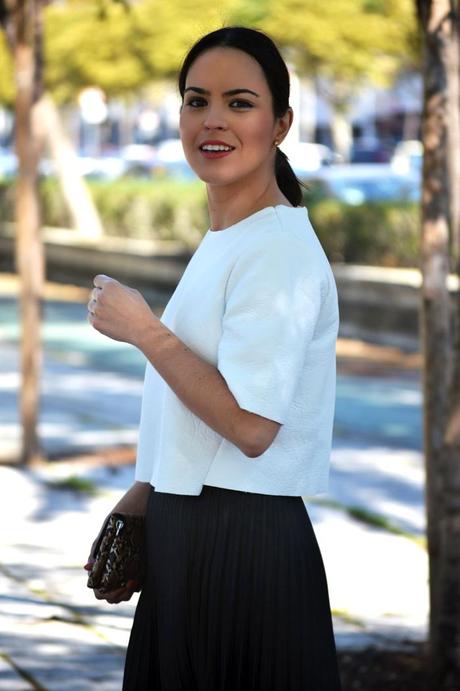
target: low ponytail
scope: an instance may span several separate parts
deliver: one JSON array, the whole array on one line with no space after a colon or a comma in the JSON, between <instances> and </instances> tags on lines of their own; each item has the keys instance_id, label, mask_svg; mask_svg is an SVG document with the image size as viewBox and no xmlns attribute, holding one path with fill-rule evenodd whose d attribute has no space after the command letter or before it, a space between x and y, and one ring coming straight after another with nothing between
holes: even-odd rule
<instances>
[{"instance_id":1,"label":"low ponytail","mask_svg":"<svg viewBox=\"0 0 460 691\"><path fill-rule=\"evenodd\" d=\"M290 164L287 155L276 146L275 167L275 172L277 184L281 191L286 197L292 205L296 207L301 205L303 198L302 187L305 187L297 178Z\"/></svg>"}]
</instances>

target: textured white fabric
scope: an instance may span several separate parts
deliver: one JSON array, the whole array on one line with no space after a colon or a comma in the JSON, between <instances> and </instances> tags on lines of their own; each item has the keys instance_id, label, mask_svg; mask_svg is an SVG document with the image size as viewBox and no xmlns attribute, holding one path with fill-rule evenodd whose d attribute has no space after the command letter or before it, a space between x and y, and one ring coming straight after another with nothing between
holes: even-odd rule
<instances>
[{"instance_id":1,"label":"textured white fabric","mask_svg":"<svg viewBox=\"0 0 460 691\"><path fill-rule=\"evenodd\" d=\"M280 205L265 208L223 230L207 232L190 261L160 320L195 353L218 368L241 408L283 424L270 447L258 458L250 458L213 430L183 404L149 362L146 367L135 476L137 480L149 482L160 492L200 495L203 484L262 494L307 496L327 491L335 398L336 366L335 348L339 321L336 285L330 266L304 208Z\"/></svg>"}]
</instances>

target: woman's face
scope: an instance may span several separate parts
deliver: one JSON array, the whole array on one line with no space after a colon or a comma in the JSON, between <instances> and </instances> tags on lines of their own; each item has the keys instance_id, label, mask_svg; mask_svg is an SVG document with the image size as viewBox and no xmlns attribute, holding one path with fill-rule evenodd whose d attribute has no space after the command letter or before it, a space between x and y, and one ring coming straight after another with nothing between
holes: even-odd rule
<instances>
[{"instance_id":1,"label":"woman's face","mask_svg":"<svg viewBox=\"0 0 460 691\"><path fill-rule=\"evenodd\" d=\"M227 185L239 181L248 183L248 178L274 171L275 139L281 140L289 127L289 117L274 119L271 94L263 71L257 61L243 51L226 47L217 47L202 53L192 64L187 75L183 102L180 115L180 134L187 161L201 179L211 185ZM221 150L224 144L227 150Z\"/></svg>"}]
</instances>

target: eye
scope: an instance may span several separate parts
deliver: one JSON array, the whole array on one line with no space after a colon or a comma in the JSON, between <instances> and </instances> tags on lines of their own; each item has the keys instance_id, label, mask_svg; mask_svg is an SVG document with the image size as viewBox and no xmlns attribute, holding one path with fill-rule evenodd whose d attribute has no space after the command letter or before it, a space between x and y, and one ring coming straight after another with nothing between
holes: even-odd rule
<instances>
[{"instance_id":1,"label":"eye","mask_svg":"<svg viewBox=\"0 0 460 691\"><path fill-rule=\"evenodd\" d=\"M244 100L236 99L230 103L230 105L235 104L237 104L236 108L252 108L253 106L252 104Z\"/></svg>"},{"instance_id":2,"label":"eye","mask_svg":"<svg viewBox=\"0 0 460 691\"><path fill-rule=\"evenodd\" d=\"M189 99L185 104L194 108L198 107L204 104L206 104L206 101L202 98L198 97L194 97Z\"/></svg>"}]
</instances>

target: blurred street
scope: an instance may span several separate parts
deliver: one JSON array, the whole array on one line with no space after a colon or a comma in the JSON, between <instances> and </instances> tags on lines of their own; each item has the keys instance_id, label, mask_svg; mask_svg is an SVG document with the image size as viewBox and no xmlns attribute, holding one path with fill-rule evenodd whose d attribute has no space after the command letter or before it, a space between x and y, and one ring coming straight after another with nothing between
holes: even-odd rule
<instances>
[{"instance_id":1,"label":"blurred street","mask_svg":"<svg viewBox=\"0 0 460 691\"><path fill-rule=\"evenodd\" d=\"M43 333L45 346L40 433L45 452L56 460L29 472L9 465L0 466L0 690L45 689L51 691L120 690L124 655L136 600L117 606L97 602L88 588L82 566L101 521L133 480L133 463L145 360L135 349L101 336L86 322L86 291L48 284ZM339 649L363 648L370 644L386 648L407 646L426 637L428 609L428 562L423 540L425 524L423 492L424 478L421 444L421 390L417 354L405 354L393 349L340 340L338 346L339 377L329 494L304 499L320 545L327 574L336 641ZM0 287L0 459L7 460L17 452L19 440L17 401L19 368L16 282L3 276Z\"/></svg>"}]
</instances>

